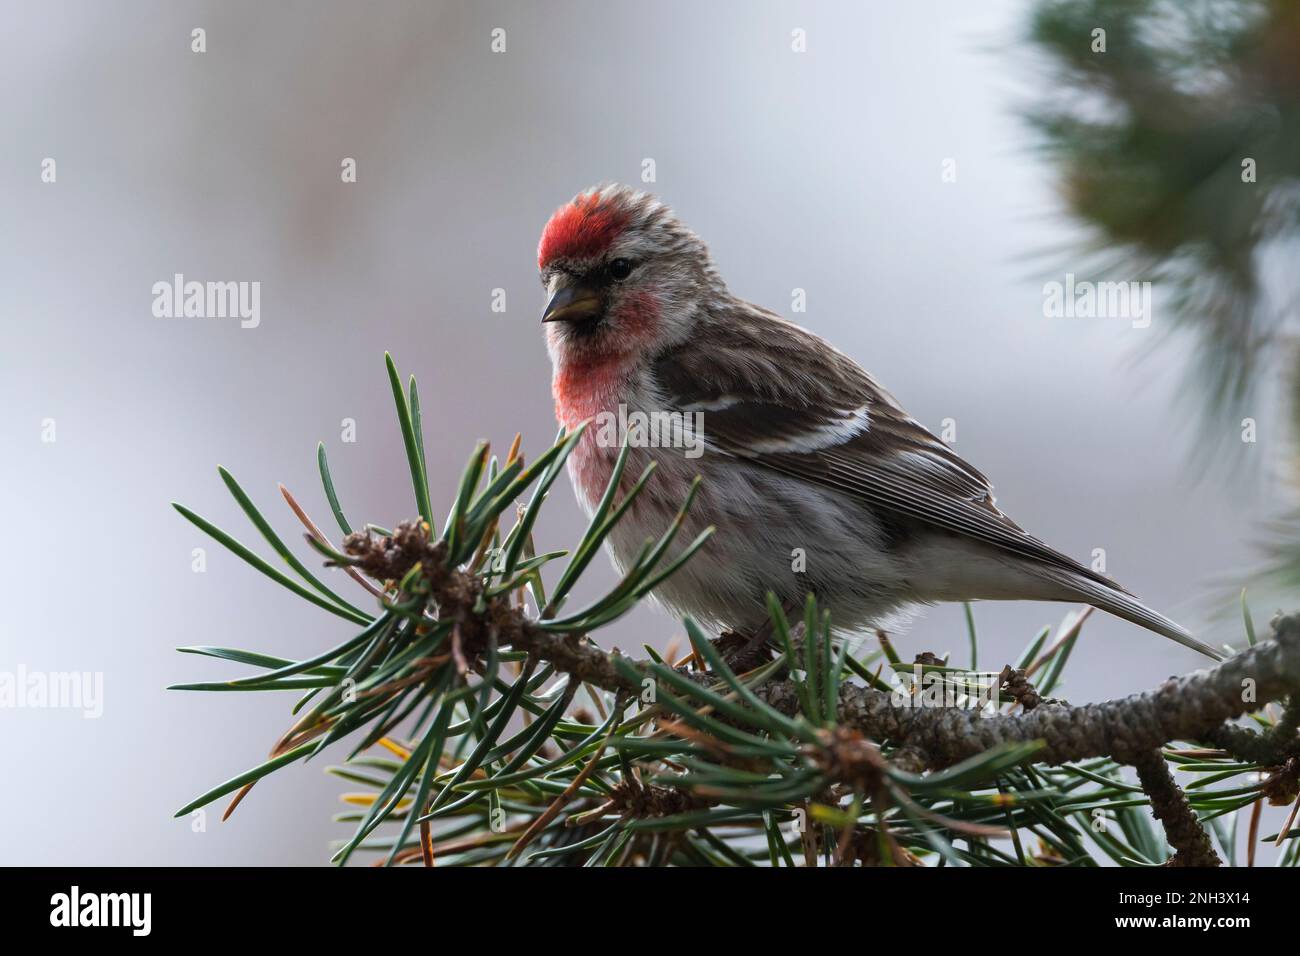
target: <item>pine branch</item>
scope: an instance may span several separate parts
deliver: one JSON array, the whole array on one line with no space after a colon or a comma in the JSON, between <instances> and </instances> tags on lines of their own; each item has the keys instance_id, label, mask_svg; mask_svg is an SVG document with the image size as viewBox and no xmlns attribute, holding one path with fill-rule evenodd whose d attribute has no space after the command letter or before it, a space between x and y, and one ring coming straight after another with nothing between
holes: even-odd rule
<instances>
[{"instance_id":1,"label":"pine branch","mask_svg":"<svg viewBox=\"0 0 1300 956\"><path fill-rule=\"evenodd\" d=\"M1225 723L1263 704L1249 703L1241 688L1252 683L1261 700L1275 700L1300 691L1300 616L1279 617L1272 622L1273 637L1221 665L1170 681L1153 690L1115 701L1079 706L1053 702L1026 714L989 717L966 710L918 708L881 691L848 683L840 686L836 719L842 725L905 749L898 764L909 772L940 770L1008 744L1044 743L1026 762L1056 764L1108 756L1133 765L1176 854L1170 865L1217 866L1220 861L1183 792L1174 782L1158 749L1172 740L1231 739L1241 748L1249 732ZM636 694L642 684L616 668L613 656L571 634L558 635L538 629L517 608L491 605L486 615L501 642L606 690ZM462 619L478 599L472 579L454 575L443 580L432 596L442 611ZM791 718L803 713L795 680L773 680L754 688L756 698ZM1300 747L1295 736L1297 707L1290 706L1284 721L1259 742L1288 741L1289 753ZM846 783L842 772L830 774L835 783ZM1015 675L1008 666L1003 680ZM842 770L844 760L832 764Z\"/></svg>"},{"instance_id":2,"label":"pine branch","mask_svg":"<svg viewBox=\"0 0 1300 956\"><path fill-rule=\"evenodd\" d=\"M442 531L428 521L427 476L414 381L406 394L389 359L389 370L421 518L384 530L353 531L339 504L322 447L318 457L326 499L345 538L337 551L294 498L285 495L313 550L360 582L379 605L375 615L349 604L294 557L232 476L221 473L237 503L295 577L281 571L205 519L177 506L185 517L291 592L362 627L347 641L300 662L231 648L183 648L262 669L231 681L181 685L181 689L216 691L299 690L298 717L261 764L204 793L177 815L234 794L228 814L262 777L348 738L355 743L347 765L330 771L373 792L346 795L355 831L333 857L342 864L358 851L382 852L386 863L793 865L803 863L911 865L933 857L955 865L1094 864L1097 851L1119 862L1160 863L1168 853L1142 811L1149 805L1175 851L1171 864L1209 865L1217 861L1204 827L1219 816L1294 792L1297 716L1294 702L1278 721L1259 713L1260 735L1227 722L1300 692L1300 618L1275 619L1272 637L1221 664L1124 699L1075 707L1040 695L1025 676L1039 673L1043 696L1058 684L1084 618L1076 618L1050 644L1042 631L1015 664L979 675L929 654L905 665L882 634L879 664L895 673L892 685L851 656L811 597L794 625L774 598L763 642L744 634L712 639L687 618L693 667L674 667L650 650L642 661L600 648L590 636L629 610L700 548L708 534L673 550L690 501L615 587L580 611L566 610L568 593L651 476L625 483L626 446L586 532L572 551L537 554L530 530L578 435L565 435L526 468L515 443L502 463L483 445L472 455ZM1175 785L1159 749L1174 740L1201 741L1223 749L1165 753L1182 771L1204 775L1183 790ZM568 563L548 597L542 571L566 555ZM955 696L936 707L921 685L933 681ZM1295 833L1282 832L1283 862L1297 862ZM600 717L574 707L584 685ZM973 695L969 678L983 679L993 699ZM1233 787L1232 780L1264 769L1268 778ZM1136 767L1140 787L1122 781L1124 763ZM969 621L972 660L978 637ZM542 613L528 612L525 591ZM526 508L514 501L531 488Z\"/></svg>"},{"instance_id":3,"label":"pine branch","mask_svg":"<svg viewBox=\"0 0 1300 956\"><path fill-rule=\"evenodd\" d=\"M1117 700L1079 706L1047 702L1025 714L988 716L968 709L917 707L911 699L856 684L841 684L836 715L838 721L876 740L887 740L923 755L924 769L944 769L999 745L1044 742L1032 762L1054 764L1110 756L1133 764L1173 740L1206 740L1231 751L1281 759L1300 750L1296 734L1297 705L1287 708L1287 716L1267 737L1227 725L1228 721L1300 691L1300 615L1277 616L1272 623L1272 637L1214 667L1170 680L1154 689ZM584 681L613 692L640 693L642 683L615 667L617 652L607 653L573 633L544 630L517 608L497 599L476 616L473 609L483 599L476 581L469 575L453 572L437 577L430 597L442 612L461 620L467 640L481 641L481 628L492 627L502 645L522 650ZM757 698L789 717L801 714L801 706L796 681L772 680L755 689ZM418 524L398 526L420 535ZM1253 687L1253 695L1242 694L1245 686Z\"/></svg>"},{"instance_id":4,"label":"pine branch","mask_svg":"<svg viewBox=\"0 0 1300 956\"><path fill-rule=\"evenodd\" d=\"M1135 756L1131 760L1143 788L1151 800L1153 812L1164 828L1167 840L1176 852L1166 865L1216 867L1222 862L1214 850L1209 836L1193 811L1183 790L1177 786L1160 751L1153 749Z\"/></svg>"},{"instance_id":5,"label":"pine branch","mask_svg":"<svg viewBox=\"0 0 1300 956\"><path fill-rule=\"evenodd\" d=\"M1079 706L1045 703L1027 714L986 717L966 710L920 708L895 702L890 694L857 685L842 686L838 718L875 738L902 742L923 752L927 769L943 769L999 744L1044 741L1034 762L1057 764L1110 755L1126 761L1174 740L1240 740L1250 732L1225 726L1227 721L1300 691L1300 614L1275 618L1273 637L1212 668L1169 680L1155 689L1117 700ZM773 683L760 692L761 698L787 715L797 712L798 702L789 684ZM1276 728L1277 739L1289 739L1292 752L1296 746L1294 724ZM1241 688L1253 685L1255 696L1247 700Z\"/></svg>"}]
</instances>

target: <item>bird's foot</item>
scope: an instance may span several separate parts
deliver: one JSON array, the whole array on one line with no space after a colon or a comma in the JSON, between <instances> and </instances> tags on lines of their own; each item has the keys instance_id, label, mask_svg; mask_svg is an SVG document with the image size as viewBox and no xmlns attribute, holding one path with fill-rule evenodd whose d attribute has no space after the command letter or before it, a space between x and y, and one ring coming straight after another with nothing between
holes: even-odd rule
<instances>
[{"instance_id":1,"label":"bird's foot","mask_svg":"<svg viewBox=\"0 0 1300 956\"><path fill-rule=\"evenodd\" d=\"M723 631L715 641L714 645L732 670L737 673L744 673L772 659L772 651L767 645L767 639L771 634L770 626L764 635L762 628L753 635L735 631Z\"/></svg>"}]
</instances>

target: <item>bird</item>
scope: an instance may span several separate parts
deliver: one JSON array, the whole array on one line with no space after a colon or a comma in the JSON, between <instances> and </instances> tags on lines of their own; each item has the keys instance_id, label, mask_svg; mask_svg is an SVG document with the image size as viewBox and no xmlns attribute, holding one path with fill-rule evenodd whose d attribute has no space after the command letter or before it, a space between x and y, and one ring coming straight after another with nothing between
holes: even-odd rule
<instances>
[{"instance_id":1,"label":"bird","mask_svg":"<svg viewBox=\"0 0 1300 956\"><path fill-rule=\"evenodd\" d=\"M656 587L651 596L670 612L732 633L760 634L770 626L768 594L793 610L812 593L841 634L877 626L930 604L984 600L1031 600L1088 604L1219 660L1221 654L1108 578L1028 534L996 505L990 480L916 420L858 363L807 329L731 293L703 240L654 194L611 182L586 189L553 211L538 240L538 270L547 300L541 318L551 365L556 420L569 432L594 421L674 423L656 431L584 428L566 463L579 505L590 515L602 498L624 444L628 446L622 493L650 461L657 469L605 540L616 570L625 571L676 516L697 476L701 482L685 520L686 541L711 525L716 531L690 561Z\"/></svg>"}]
</instances>

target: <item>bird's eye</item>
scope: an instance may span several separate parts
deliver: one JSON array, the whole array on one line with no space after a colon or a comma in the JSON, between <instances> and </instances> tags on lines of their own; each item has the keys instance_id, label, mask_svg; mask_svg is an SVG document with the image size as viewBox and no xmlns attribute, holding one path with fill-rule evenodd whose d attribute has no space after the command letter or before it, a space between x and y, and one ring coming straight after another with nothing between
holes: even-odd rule
<instances>
[{"instance_id":1,"label":"bird's eye","mask_svg":"<svg viewBox=\"0 0 1300 956\"><path fill-rule=\"evenodd\" d=\"M617 280L621 280L627 278L631 273L633 266L631 262L625 258L619 258L611 261L609 265L609 272L612 277Z\"/></svg>"}]
</instances>

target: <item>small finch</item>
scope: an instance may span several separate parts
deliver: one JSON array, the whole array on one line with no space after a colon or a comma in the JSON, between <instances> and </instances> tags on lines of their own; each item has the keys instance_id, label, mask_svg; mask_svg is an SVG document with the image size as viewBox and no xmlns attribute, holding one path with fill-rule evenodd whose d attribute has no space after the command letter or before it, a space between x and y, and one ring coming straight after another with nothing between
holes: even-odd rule
<instances>
[{"instance_id":1,"label":"small finch","mask_svg":"<svg viewBox=\"0 0 1300 956\"><path fill-rule=\"evenodd\" d=\"M917 422L859 365L814 334L731 294L701 240L656 198L625 186L611 185L588 190L557 210L543 229L538 252L539 275L550 299L542 317L553 367L553 393L558 421L570 429L590 420L629 423L627 487L651 459L658 471L607 539L612 558L620 570L634 563L647 538L659 535L678 510L696 474L704 478L683 531L691 537L711 524L717 531L696 556L657 589L654 596L672 611L748 635L764 633L769 591L792 609L811 591L842 631L873 625L918 604L985 599L1085 602L1215 658L1220 654L1110 580L1027 534L996 506L988 479ZM602 496L625 437L588 426L567 462L578 499L590 513Z\"/></svg>"}]
</instances>

